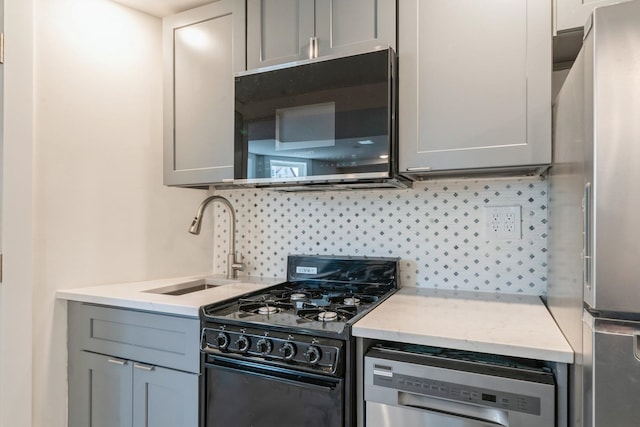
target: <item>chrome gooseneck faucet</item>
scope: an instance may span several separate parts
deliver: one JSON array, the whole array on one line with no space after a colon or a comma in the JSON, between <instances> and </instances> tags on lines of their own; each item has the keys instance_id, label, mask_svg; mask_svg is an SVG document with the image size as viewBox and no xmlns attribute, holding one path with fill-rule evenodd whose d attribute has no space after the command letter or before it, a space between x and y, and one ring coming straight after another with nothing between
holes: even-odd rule
<instances>
[{"instance_id":1,"label":"chrome gooseneck faucet","mask_svg":"<svg viewBox=\"0 0 640 427\"><path fill-rule=\"evenodd\" d=\"M235 247L235 229L236 221L235 212L230 202L225 197L214 195L205 199L200 205L193 221L189 229L189 233L196 235L200 233L202 218L206 206L211 202L216 201L222 203L227 209L230 215L231 224L230 226L229 249L227 257L227 279L237 279L237 271L243 269L243 264L237 261Z\"/></svg>"}]
</instances>

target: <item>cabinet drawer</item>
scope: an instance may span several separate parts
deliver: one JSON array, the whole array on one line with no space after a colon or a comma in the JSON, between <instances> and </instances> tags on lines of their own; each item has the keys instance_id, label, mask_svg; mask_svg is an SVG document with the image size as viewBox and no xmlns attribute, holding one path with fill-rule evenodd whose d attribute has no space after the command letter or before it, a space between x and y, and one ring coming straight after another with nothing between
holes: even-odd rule
<instances>
[{"instance_id":1,"label":"cabinet drawer","mask_svg":"<svg viewBox=\"0 0 640 427\"><path fill-rule=\"evenodd\" d=\"M194 319L79 303L70 302L68 316L70 350L88 350L94 352L190 372L198 373L200 366L199 338L200 334L200 319Z\"/></svg>"}]
</instances>

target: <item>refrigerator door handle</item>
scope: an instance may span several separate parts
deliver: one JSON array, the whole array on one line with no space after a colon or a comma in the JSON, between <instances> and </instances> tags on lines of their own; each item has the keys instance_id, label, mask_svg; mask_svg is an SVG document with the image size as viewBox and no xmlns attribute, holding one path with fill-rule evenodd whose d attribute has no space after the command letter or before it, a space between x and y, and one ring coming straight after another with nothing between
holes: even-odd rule
<instances>
[{"instance_id":1,"label":"refrigerator door handle","mask_svg":"<svg viewBox=\"0 0 640 427\"><path fill-rule=\"evenodd\" d=\"M591 183L589 181L584 188L584 194L582 203L583 213L583 277L584 285L589 291L591 288L592 276L591 272L592 264L592 256L591 249L592 243L591 239L592 219L591 209L592 205Z\"/></svg>"}]
</instances>

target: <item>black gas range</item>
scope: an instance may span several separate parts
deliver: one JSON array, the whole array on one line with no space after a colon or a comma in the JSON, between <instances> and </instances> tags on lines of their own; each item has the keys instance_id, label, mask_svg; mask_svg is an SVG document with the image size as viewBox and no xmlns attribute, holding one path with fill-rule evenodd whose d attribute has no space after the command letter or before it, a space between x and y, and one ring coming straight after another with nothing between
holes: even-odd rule
<instances>
[{"instance_id":1,"label":"black gas range","mask_svg":"<svg viewBox=\"0 0 640 427\"><path fill-rule=\"evenodd\" d=\"M214 304L203 308L202 350L205 356L207 427L218 425L251 426L349 426L354 425L355 341L351 334L351 325L398 289L398 258L288 256L287 282L219 304Z\"/></svg>"}]
</instances>

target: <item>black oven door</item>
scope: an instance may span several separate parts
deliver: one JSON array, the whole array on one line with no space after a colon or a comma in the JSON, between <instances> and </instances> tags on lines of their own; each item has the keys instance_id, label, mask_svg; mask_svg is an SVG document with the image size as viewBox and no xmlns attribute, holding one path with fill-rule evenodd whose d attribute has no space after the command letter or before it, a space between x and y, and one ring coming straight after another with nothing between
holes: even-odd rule
<instances>
[{"instance_id":1,"label":"black oven door","mask_svg":"<svg viewBox=\"0 0 640 427\"><path fill-rule=\"evenodd\" d=\"M209 355L205 364L206 380L206 426L263 427L303 426L308 427L342 427L344 423L344 379L316 375L232 359Z\"/></svg>"}]
</instances>

